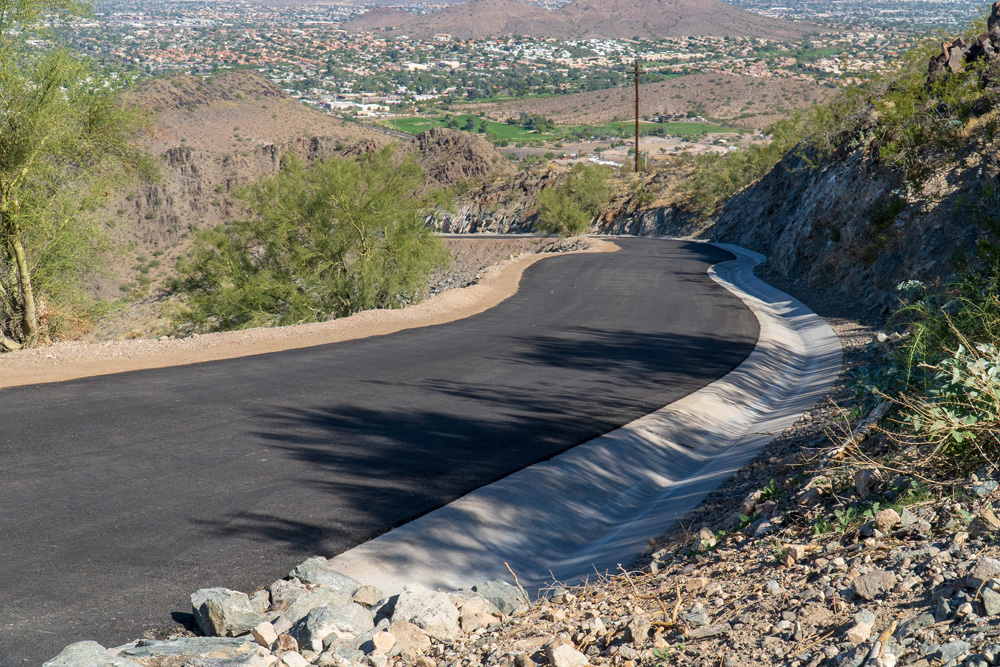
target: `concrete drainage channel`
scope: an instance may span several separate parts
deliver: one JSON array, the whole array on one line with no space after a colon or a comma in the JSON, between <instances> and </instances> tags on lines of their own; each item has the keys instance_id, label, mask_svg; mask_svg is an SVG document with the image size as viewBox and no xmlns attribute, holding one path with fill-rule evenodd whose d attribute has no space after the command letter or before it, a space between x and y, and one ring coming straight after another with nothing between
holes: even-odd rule
<instances>
[{"instance_id":1,"label":"concrete drainage channel","mask_svg":"<svg viewBox=\"0 0 1000 667\"><path fill-rule=\"evenodd\" d=\"M765 257L735 246L715 244L737 256L710 269L711 277L743 300L760 321L760 335L756 348L740 366L718 381L654 413L542 463L531 466L331 559L313 558L253 597L224 589L204 589L191 596L196 618L205 635L239 636L138 642L109 650L91 641L72 645L46 665L50 667L136 666L157 656L209 658L244 667L303 667L311 664L388 666L387 656L418 652L430 636L444 641L487 624L527 603L519 589L495 580L516 571L520 584L532 592L550 581L573 582L632 560L651 537L658 536L822 397L840 373L842 349L833 331L803 304L753 277L753 267ZM473 590L446 594L431 589L464 589Z\"/></svg>"},{"instance_id":2,"label":"concrete drainage channel","mask_svg":"<svg viewBox=\"0 0 1000 667\"><path fill-rule=\"evenodd\" d=\"M761 330L757 347L743 363L720 380L660 410L543 463L526 468L332 559L335 569L393 594L412 581L449 590L504 576L509 577L508 564L529 591L551 581L572 582L631 561L651 538L661 534L824 396L841 371L842 348L832 328L800 302L754 277L752 268L766 257L734 245L714 244L738 257L710 268L710 276L740 298L757 316Z\"/></svg>"}]
</instances>

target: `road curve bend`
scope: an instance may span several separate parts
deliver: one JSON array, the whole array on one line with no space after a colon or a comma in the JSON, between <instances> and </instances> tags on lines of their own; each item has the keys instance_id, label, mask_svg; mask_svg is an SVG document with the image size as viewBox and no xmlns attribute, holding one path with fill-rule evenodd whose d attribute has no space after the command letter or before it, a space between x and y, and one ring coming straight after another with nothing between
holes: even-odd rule
<instances>
[{"instance_id":1,"label":"road curve bend","mask_svg":"<svg viewBox=\"0 0 1000 667\"><path fill-rule=\"evenodd\" d=\"M334 558L337 569L394 594L410 581L453 590L508 575L508 566L517 573L521 583L532 591L552 581L574 582L632 561L652 537L658 537L826 395L841 371L842 347L832 328L800 302L755 278L752 269L766 257L734 245L712 244L736 256L709 269L710 277L742 300L760 320L760 335L753 353L727 375L665 407L547 461L530 466Z\"/></svg>"},{"instance_id":2,"label":"road curve bend","mask_svg":"<svg viewBox=\"0 0 1000 667\"><path fill-rule=\"evenodd\" d=\"M190 592L213 585L248 591L282 576L308 555L337 555L532 464L538 464L692 394L731 372L755 349L758 317L707 274L715 263L733 258L731 252L699 242L617 239L620 252L555 256L528 267L516 294L490 310L459 321L370 338L268 354L0 390L0 610L0 667L40 664L71 642L89 638L111 647L188 617Z\"/></svg>"}]
</instances>

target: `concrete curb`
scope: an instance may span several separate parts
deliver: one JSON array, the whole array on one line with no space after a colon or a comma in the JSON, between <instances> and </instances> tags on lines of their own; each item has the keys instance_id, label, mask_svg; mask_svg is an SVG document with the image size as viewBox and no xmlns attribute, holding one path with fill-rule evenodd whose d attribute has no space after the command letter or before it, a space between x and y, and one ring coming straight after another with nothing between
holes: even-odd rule
<instances>
[{"instance_id":1,"label":"concrete curb","mask_svg":"<svg viewBox=\"0 0 1000 667\"><path fill-rule=\"evenodd\" d=\"M842 348L830 327L800 302L755 278L752 270L765 256L729 244L714 244L736 255L736 259L714 265L708 274L742 300L760 320L760 336L756 348L742 364L721 379L699 391L619 429L472 492L450 504L335 557L332 564L342 572L394 594L411 581L451 590L507 575L507 563L530 591L552 581L572 581L631 562L651 537L659 536L825 395L841 370Z\"/></svg>"}]
</instances>

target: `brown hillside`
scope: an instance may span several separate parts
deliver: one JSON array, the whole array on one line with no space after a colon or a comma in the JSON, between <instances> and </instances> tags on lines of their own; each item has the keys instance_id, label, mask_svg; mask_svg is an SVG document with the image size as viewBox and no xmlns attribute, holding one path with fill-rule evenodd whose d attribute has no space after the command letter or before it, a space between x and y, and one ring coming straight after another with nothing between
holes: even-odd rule
<instances>
[{"instance_id":1,"label":"brown hillside","mask_svg":"<svg viewBox=\"0 0 1000 667\"><path fill-rule=\"evenodd\" d=\"M575 0L558 11L582 36L615 38L681 36L735 36L765 38L781 40L800 39L806 34L815 31L815 27L767 17L745 11L716 0Z\"/></svg>"},{"instance_id":2,"label":"brown hillside","mask_svg":"<svg viewBox=\"0 0 1000 667\"><path fill-rule=\"evenodd\" d=\"M515 172L516 168L486 140L466 132L443 129L432 129L418 135L411 149L418 151L420 164L431 183L445 187L464 181L481 181L497 176L509 176Z\"/></svg>"},{"instance_id":3,"label":"brown hillside","mask_svg":"<svg viewBox=\"0 0 1000 667\"><path fill-rule=\"evenodd\" d=\"M763 78L715 73L703 73L640 86L640 112L642 116L694 113L743 129L762 129L789 114L792 110L808 108L828 97L833 90L809 81L780 78ZM463 111L476 112L496 120L516 117L522 112L541 114L561 124L599 124L631 118L634 113L632 88L618 88L539 99L529 99L463 106Z\"/></svg>"},{"instance_id":4,"label":"brown hillside","mask_svg":"<svg viewBox=\"0 0 1000 667\"><path fill-rule=\"evenodd\" d=\"M373 9L342 25L341 27L351 33L361 32L384 28L394 27L414 16L408 12L390 7L383 6Z\"/></svg>"},{"instance_id":5,"label":"brown hillside","mask_svg":"<svg viewBox=\"0 0 1000 667\"><path fill-rule=\"evenodd\" d=\"M471 0L426 15L410 17L395 26L396 32L412 36L428 36L433 34L444 33L459 39L480 39L500 35L520 35L542 37L557 37L566 34L566 27L562 19L554 12L530 6L522 0Z\"/></svg>"},{"instance_id":6,"label":"brown hillside","mask_svg":"<svg viewBox=\"0 0 1000 667\"><path fill-rule=\"evenodd\" d=\"M480 38L502 35L517 35L558 38L618 38L702 35L707 36L743 36L781 40L798 39L815 30L815 26L765 17L713 0L577 0L558 10L546 10L531 6L521 0L472 0L425 15L412 17L396 16L398 23L392 24L393 15L385 13L378 17L378 26L373 19L347 29L358 30L392 26L397 33L420 37L443 32L459 39Z\"/></svg>"}]
</instances>

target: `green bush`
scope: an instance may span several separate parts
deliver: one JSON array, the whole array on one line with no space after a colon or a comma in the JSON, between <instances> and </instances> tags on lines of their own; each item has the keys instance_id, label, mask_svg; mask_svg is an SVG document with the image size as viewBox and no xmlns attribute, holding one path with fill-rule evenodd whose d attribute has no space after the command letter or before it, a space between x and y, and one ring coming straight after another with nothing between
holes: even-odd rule
<instances>
[{"instance_id":1,"label":"green bush","mask_svg":"<svg viewBox=\"0 0 1000 667\"><path fill-rule=\"evenodd\" d=\"M292 158L277 175L239 194L252 213L247 219L198 234L191 255L178 266L182 277L173 287L189 295L187 307L174 318L177 326L202 330L222 330L326 320L373 308L395 308L407 305L424 296L430 274L447 262L447 251L423 221L424 204L417 196L425 181L414 159L395 157L391 148L359 158L322 160L310 167Z\"/></svg>"},{"instance_id":2,"label":"green bush","mask_svg":"<svg viewBox=\"0 0 1000 667\"><path fill-rule=\"evenodd\" d=\"M539 232L564 236L571 236L586 233L593 218L599 213L600 209L610 198L611 193L608 181L611 175L611 168L604 165L586 165L578 162L572 168L565 181L558 186L542 190L539 194L539 214L535 227Z\"/></svg>"}]
</instances>

